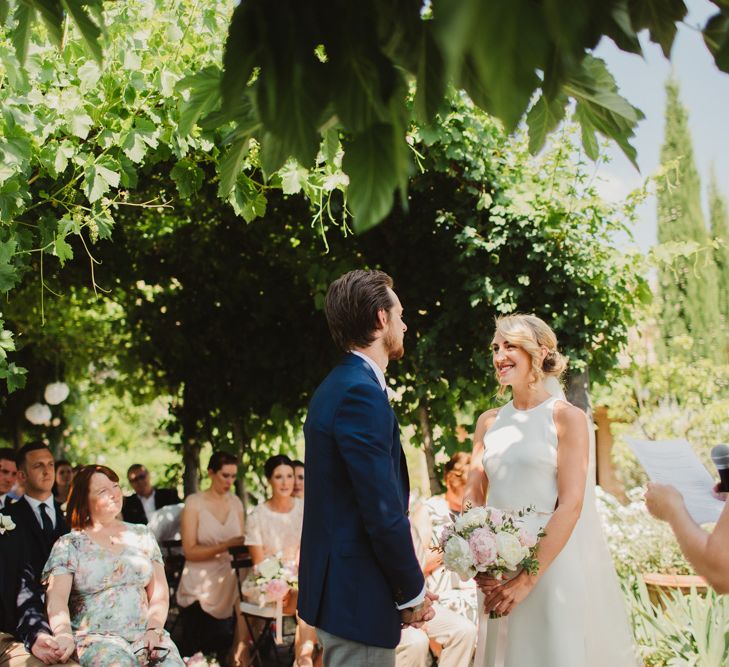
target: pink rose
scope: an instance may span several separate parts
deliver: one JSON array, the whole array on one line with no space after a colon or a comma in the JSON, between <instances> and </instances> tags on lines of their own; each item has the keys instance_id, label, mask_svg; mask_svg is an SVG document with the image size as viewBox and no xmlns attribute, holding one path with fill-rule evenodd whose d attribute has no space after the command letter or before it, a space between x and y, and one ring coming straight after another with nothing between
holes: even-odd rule
<instances>
[{"instance_id":1,"label":"pink rose","mask_svg":"<svg viewBox=\"0 0 729 667\"><path fill-rule=\"evenodd\" d=\"M497 509L490 509L490 519L493 524L497 529L503 525L505 516L503 512Z\"/></svg>"},{"instance_id":2,"label":"pink rose","mask_svg":"<svg viewBox=\"0 0 729 667\"><path fill-rule=\"evenodd\" d=\"M519 540L521 545L531 549L533 547L537 544L537 539L535 535L529 530L524 528L520 528L519 533Z\"/></svg>"},{"instance_id":3,"label":"pink rose","mask_svg":"<svg viewBox=\"0 0 729 667\"><path fill-rule=\"evenodd\" d=\"M280 579L273 579L265 584L263 588L267 599L273 601L283 599L290 588L285 581Z\"/></svg>"},{"instance_id":4,"label":"pink rose","mask_svg":"<svg viewBox=\"0 0 729 667\"><path fill-rule=\"evenodd\" d=\"M469 545L473 558L476 569L480 571L484 571L494 564L497 558L497 553L495 537L494 533L488 528L484 527L473 531L469 539Z\"/></svg>"}]
</instances>

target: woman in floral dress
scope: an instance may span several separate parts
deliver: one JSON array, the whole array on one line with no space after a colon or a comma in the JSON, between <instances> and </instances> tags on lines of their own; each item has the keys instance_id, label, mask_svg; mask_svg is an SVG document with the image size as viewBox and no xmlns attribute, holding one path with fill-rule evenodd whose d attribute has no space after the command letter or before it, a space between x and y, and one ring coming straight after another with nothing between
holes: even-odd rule
<instances>
[{"instance_id":1,"label":"woman in floral dress","mask_svg":"<svg viewBox=\"0 0 729 667\"><path fill-rule=\"evenodd\" d=\"M159 547L147 526L124 523L116 518L121 509L122 495L117 474L106 466L90 465L83 468L74 479L68 501L68 516L72 531L56 541L44 570L43 578L47 585L47 605L50 624L59 644L70 654L75 652L82 667L136 667L152 661L166 667L183 667L184 663L164 627L168 609L168 590Z\"/></svg>"}]
</instances>

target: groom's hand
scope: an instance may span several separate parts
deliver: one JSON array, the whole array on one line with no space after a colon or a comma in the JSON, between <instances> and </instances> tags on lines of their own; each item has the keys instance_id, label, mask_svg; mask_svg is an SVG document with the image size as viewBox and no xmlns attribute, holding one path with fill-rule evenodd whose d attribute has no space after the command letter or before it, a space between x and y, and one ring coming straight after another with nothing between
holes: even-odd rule
<instances>
[{"instance_id":1,"label":"groom's hand","mask_svg":"<svg viewBox=\"0 0 729 667\"><path fill-rule=\"evenodd\" d=\"M424 601L412 608L405 609L400 612L401 616L401 620L403 627L414 627L419 628L435 616L435 611L432 606L434 601L438 599L438 595L426 591Z\"/></svg>"}]
</instances>

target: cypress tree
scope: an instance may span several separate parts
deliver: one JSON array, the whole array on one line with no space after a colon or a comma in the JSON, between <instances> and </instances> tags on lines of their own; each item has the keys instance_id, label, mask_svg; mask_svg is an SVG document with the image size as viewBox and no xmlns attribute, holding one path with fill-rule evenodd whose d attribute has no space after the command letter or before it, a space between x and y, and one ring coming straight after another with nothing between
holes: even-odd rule
<instances>
[{"instance_id":1,"label":"cypress tree","mask_svg":"<svg viewBox=\"0 0 729 667\"><path fill-rule=\"evenodd\" d=\"M717 243L714 252L714 258L717 268L718 275L719 307L725 329L729 319L729 215L726 200L719 191L714 170L712 168L709 186L709 206L711 235Z\"/></svg>"},{"instance_id":2,"label":"cypress tree","mask_svg":"<svg viewBox=\"0 0 729 667\"><path fill-rule=\"evenodd\" d=\"M680 100L677 82L670 78L666 86L667 97L665 134L661 154L661 163L665 166L678 159L678 177L669 179L669 183L658 192L658 243L694 241L704 249L697 256L679 258L669 267L663 267L659 272L659 289L661 305L660 322L665 354L669 354L677 337L688 335L693 339L692 357L723 358L724 335L719 308L717 267L709 247L710 241L701 205L701 190L699 174L695 164L686 110Z\"/></svg>"}]
</instances>

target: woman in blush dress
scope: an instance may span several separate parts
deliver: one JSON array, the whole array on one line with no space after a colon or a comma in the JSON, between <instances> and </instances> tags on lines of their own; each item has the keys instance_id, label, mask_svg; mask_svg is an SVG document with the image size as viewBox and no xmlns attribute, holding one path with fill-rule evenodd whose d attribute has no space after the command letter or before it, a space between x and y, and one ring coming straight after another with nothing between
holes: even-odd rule
<instances>
[{"instance_id":1,"label":"woman in blush dress","mask_svg":"<svg viewBox=\"0 0 729 667\"><path fill-rule=\"evenodd\" d=\"M257 564L269 556L277 556L298 566L299 551L303 519L303 501L292 496L295 483L294 465L291 459L283 454L270 457L265 463L264 470L271 489L271 499L258 505L248 516L245 543L249 548L253 562ZM314 657L317 640L315 630L301 619L297 619L297 630L295 643L296 665L309 667L314 664ZM296 609L295 591L286 602L286 608Z\"/></svg>"},{"instance_id":2,"label":"woman in blush dress","mask_svg":"<svg viewBox=\"0 0 729 667\"><path fill-rule=\"evenodd\" d=\"M56 540L44 569L43 580L47 582L47 605L50 624L59 646L67 654L75 652L82 667L135 667L150 660L166 667L183 667L184 663L164 627L168 610L168 589L159 548L153 536L146 526L125 523L116 519L121 510L122 494L116 473L105 466L92 465L83 467L73 481L68 501L68 517L72 531Z\"/></svg>"},{"instance_id":3,"label":"woman in blush dress","mask_svg":"<svg viewBox=\"0 0 729 667\"><path fill-rule=\"evenodd\" d=\"M237 460L230 453L214 452L207 467L211 485L206 491L190 495L186 500L181 520L182 545L186 561L177 591L177 601L180 606L183 624L183 654L191 655L198 651L215 654L221 664L227 664L227 656L233 644L235 626L234 605L237 601L236 578L230 563L229 547L243 545L244 513L242 502L230 492L237 475Z\"/></svg>"},{"instance_id":4,"label":"woman in blush dress","mask_svg":"<svg viewBox=\"0 0 729 667\"><path fill-rule=\"evenodd\" d=\"M480 575L476 578L482 593L479 640L474 667L628 667L637 665L626 609L595 508L592 482L588 483L591 432L584 412L566 401L560 391L552 396L544 379L558 378L566 367L566 359L559 353L555 334L547 324L533 315L512 315L497 319L492 346L493 361L501 392L510 386L513 399L501 408L489 411L479 416L464 501L512 512L531 505L533 512L526 517L527 525L535 535L542 528L546 531L538 550L539 572L533 576L522 570L503 582ZM488 618L491 611L500 617Z\"/></svg>"}]
</instances>

